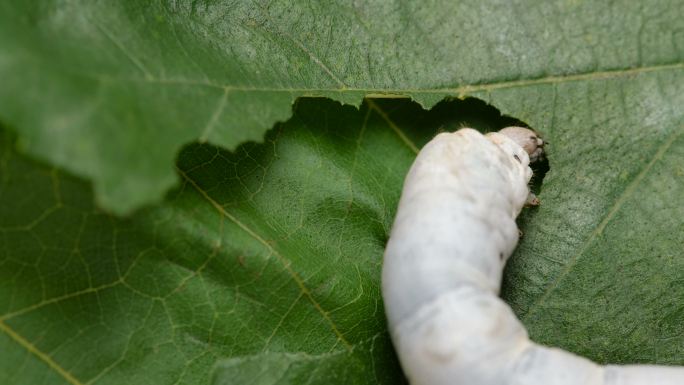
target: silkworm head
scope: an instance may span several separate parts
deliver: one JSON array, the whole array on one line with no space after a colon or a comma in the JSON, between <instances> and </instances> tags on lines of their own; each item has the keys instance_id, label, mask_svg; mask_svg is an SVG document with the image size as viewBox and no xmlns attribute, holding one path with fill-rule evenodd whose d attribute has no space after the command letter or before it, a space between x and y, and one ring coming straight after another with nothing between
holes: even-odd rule
<instances>
[{"instance_id":1,"label":"silkworm head","mask_svg":"<svg viewBox=\"0 0 684 385\"><path fill-rule=\"evenodd\" d=\"M498 132L510 138L523 148L528 153L530 160L530 164L540 159L544 153L544 142L535 131L524 127L511 126L503 129Z\"/></svg>"}]
</instances>

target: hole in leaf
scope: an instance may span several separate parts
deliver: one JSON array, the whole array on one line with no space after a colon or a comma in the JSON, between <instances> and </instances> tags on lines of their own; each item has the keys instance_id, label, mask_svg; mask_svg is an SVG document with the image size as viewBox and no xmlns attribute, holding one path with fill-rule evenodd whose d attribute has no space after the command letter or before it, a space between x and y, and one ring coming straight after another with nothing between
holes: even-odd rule
<instances>
[{"instance_id":1,"label":"hole in leaf","mask_svg":"<svg viewBox=\"0 0 684 385\"><path fill-rule=\"evenodd\" d=\"M508 126L516 126L529 127L527 124L515 118L501 114L499 110L481 100L473 98L461 99L446 99L438 103L431 110L425 110L418 104L409 99L370 99L370 103L377 105L393 120L402 121L402 127L410 138L420 147L432 138L438 132L452 132L465 127L470 127L482 132L496 131Z\"/></svg>"},{"instance_id":2,"label":"hole in leaf","mask_svg":"<svg viewBox=\"0 0 684 385\"><path fill-rule=\"evenodd\" d=\"M371 99L371 102L382 109L390 119L402 122L402 129L408 138L420 148L439 132L452 132L465 127L469 127L485 133L499 130L509 126L518 126L532 128L526 123L513 117L502 115L498 109L481 100L473 98L461 99L445 99L429 110L425 110L418 104L408 99ZM544 177L550 168L547 156L531 165L534 174L530 183L530 190L539 196Z\"/></svg>"},{"instance_id":3,"label":"hole in leaf","mask_svg":"<svg viewBox=\"0 0 684 385\"><path fill-rule=\"evenodd\" d=\"M533 175L530 184L530 190L538 196L541 192L542 186L544 178L550 169L549 161L547 156L543 156L545 157L530 165L533 171Z\"/></svg>"}]
</instances>

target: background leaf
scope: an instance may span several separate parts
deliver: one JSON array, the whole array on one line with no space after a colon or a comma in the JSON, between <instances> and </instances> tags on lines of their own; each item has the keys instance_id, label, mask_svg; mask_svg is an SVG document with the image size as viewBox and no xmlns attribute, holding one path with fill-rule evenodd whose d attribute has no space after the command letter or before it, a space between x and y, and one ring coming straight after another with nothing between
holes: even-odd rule
<instances>
[{"instance_id":1,"label":"background leaf","mask_svg":"<svg viewBox=\"0 0 684 385\"><path fill-rule=\"evenodd\" d=\"M503 293L536 341L565 348L604 363L646 362L684 364L682 324L684 218L684 98L683 29L679 2L457 4L383 2L360 6L249 5L195 2L195 10L181 3L29 2L8 1L0 4L0 117L18 136L3 139L0 167L0 383L62 384L201 384L247 377L264 384L292 381L394 383L403 380L386 333L379 287L381 257L404 176L416 152L435 132L470 125L487 131L513 122L473 99L440 103L428 112L406 99L370 100L358 110L321 99L301 99L292 119L270 131L263 144L248 143L230 151L204 144L192 144L179 154L176 173L172 166L177 148L208 130L207 141L228 147L259 137L276 120L286 120L297 95L322 95L357 104L365 93L407 93L429 107L446 95L472 95L529 124L549 139L550 166L541 191L542 207L525 212L520 221L525 235L507 270ZM89 184L52 165L92 179L97 199L118 213L158 198L178 177L183 182L162 202L125 218L111 216L94 206ZM15 140L20 149L51 163L38 165L14 152ZM326 68L348 87L336 85Z\"/></svg>"},{"instance_id":2,"label":"background leaf","mask_svg":"<svg viewBox=\"0 0 684 385\"><path fill-rule=\"evenodd\" d=\"M357 105L366 94L408 94L425 107L431 107L445 96L468 95L484 90L611 76L613 71L632 73L666 70L682 73L684 54L684 3L678 0L596 2L480 1L462 2L438 1L417 2L393 1L351 2L265 1L247 2L197 1L7 0L0 7L0 119L19 133L19 145L25 152L93 180L98 202L117 213L125 213L160 198L174 182L173 161L180 146L198 138L230 149L247 140L261 140L266 129L290 116L292 102L300 96L324 96Z\"/></svg>"},{"instance_id":3,"label":"background leaf","mask_svg":"<svg viewBox=\"0 0 684 385\"><path fill-rule=\"evenodd\" d=\"M415 155L411 147L420 147L438 130L453 130L465 124L489 131L514 122L474 99L441 103L429 113L408 100L370 101L359 111L322 99L304 99L297 105L293 119L271 131L264 144L242 145L233 153L207 145L191 145L182 152L177 166L184 183L161 205L121 220L93 208L87 185L58 171L25 160L12 152L10 139L3 142L1 200L17 204L3 206L1 233L1 274L2 382L115 384L120 383L230 383L232 379L252 379L259 384L302 382L396 383L403 380L387 335L379 288L381 258L405 172ZM542 207L527 211L522 220L525 236L507 272L506 295L537 341L558 345L601 361L683 363L680 311L682 258L681 190L683 130L662 129L661 122L603 136L616 151L581 151L596 147L595 128L587 128L584 136L565 136L565 131L548 131L552 167L541 190ZM556 105L571 108L576 95L566 92L557 96ZM631 155L639 159L631 172L623 162ZM642 119L638 114L651 112L634 108L626 116ZM658 232L662 223L675 231ZM575 150L584 155L579 163Z\"/></svg>"}]
</instances>

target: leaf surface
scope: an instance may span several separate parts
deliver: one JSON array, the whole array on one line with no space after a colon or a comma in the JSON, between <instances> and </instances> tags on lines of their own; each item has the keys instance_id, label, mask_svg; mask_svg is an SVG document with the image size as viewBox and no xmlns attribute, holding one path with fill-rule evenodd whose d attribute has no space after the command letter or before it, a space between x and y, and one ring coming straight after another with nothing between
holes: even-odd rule
<instances>
[{"instance_id":1,"label":"leaf surface","mask_svg":"<svg viewBox=\"0 0 684 385\"><path fill-rule=\"evenodd\" d=\"M613 71L635 73L661 70L682 73L684 56L684 4L679 0L605 3L520 1L512 3L436 1L409 3L403 1L331 2L317 4L301 1L237 2L197 1L105 1L7 0L0 7L0 119L19 133L19 146L29 154L93 180L98 202L116 213L128 213L146 203L157 201L177 181L172 164L181 146L197 139L231 149L248 140L261 141L266 130L290 116L292 102L300 96L323 96L358 105L364 95L409 95L427 108L446 96L467 95L486 90L614 76Z\"/></svg>"},{"instance_id":2,"label":"leaf surface","mask_svg":"<svg viewBox=\"0 0 684 385\"><path fill-rule=\"evenodd\" d=\"M263 144L246 144L231 152L208 145L192 144L180 154L177 172L184 182L161 204L122 220L94 208L87 184L59 171L32 163L13 152L10 139L4 139L0 196L3 202L1 230L0 322L3 365L0 379L13 382L92 384L138 383L175 384L230 383L232 378L252 379L259 384L306 382L398 383L403 379L387 334L379 284L382 254L401 189L403 177L419 148L439 130L453 130L464 124L488 131L513 123L477 100L444 102L428 113L408 100L368 101L359 111L320 98L299 101L292 119L272 130ZM603 362L634 362L683 363L681 331L682 215L682 156L684 141L678 115L665 112L651 125L604 131L605 150L597 149L596 127L572 126L575 135L534 120L550 142L551 169L541 190L542 207L527 211L521 220L525 234L507 272L504 294L524 321L535 340L575 351ZM570 110L579 96L587 93L585 84L571 84L554 98L542 98L530 105L545 111L544 99L556 105L556 115L571 117L560 126L573 125ZM604 113L643 122L653 111L638 107L648 95L642 92L623 110L624 97L613 111L609 99L587 115L598 118ZM656 73L632 79L648 90L648 83L675 84ZM663 86L657 97L677 101L676 87ZM596 88L625 87L619 80L597 80ZM507 94L492 94L504 106Z\"/></svg>"},{"instance_id":3,"label":"leaf surface","mask_svg":"<svg viewBox=\"0 0 684 385\"><path fill-rule=\"evenodd\" d=\"M265 129L290 117L295 97L320 95L357 105L366 93L407 94L429 107L446 95L472 95L539 130L549 142L550 170L541 189L542 207L525 211L520 221L525 234L506 271L503 293L537 342L562 347L601 362L684 364L683 336L684 216L684 73L680 2L592 4L519 2L512 5L381 2L371 5L308 9L298 4L243 5L132 2L4 2L0 6L0 117L19 137L3 136L0 169L0 383L64 384L226 384L235 378L261 384L299 382L393 384L403 380L387 334L379 288L381 258L405 174L419 148L437 132L466 125L489 131L512 122L471 99L439 103L429 113L407 99L371 100L357 109L325 100L304 98L295 104L293 118L270 131L262 144L240 142L261 138ZM162 202L123 218L112 216L92 203L95 198L115 212L127 212L162 195L177 179L181 181ZM22 150L49 163L37 164L14 151L15 141ZM190 144L175 158L179 147L199 138L234 151L206 144ZM337 84L324 67L346 85Z\"/></svg>"}]
</instances>

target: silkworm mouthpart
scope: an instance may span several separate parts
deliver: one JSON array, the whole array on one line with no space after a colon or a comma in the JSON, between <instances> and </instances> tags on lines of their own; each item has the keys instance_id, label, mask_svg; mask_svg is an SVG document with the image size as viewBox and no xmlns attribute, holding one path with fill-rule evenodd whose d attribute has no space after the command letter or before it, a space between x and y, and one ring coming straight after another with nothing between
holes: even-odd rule
<instances>
[{"instance_id":1,"label":"silkworm mouthpart","mask_svg":"<svg viewBox=\"0 0 684 385\"><path fill-rule=\"evenodd\" d=\"M526 151L530 157L530 161L533 162L542 157L543 153L544 141L536 132L528 128L515 126L503 128L503 129L498 132L508 137L514 141Z\"/></svg>"}]
</instances>

